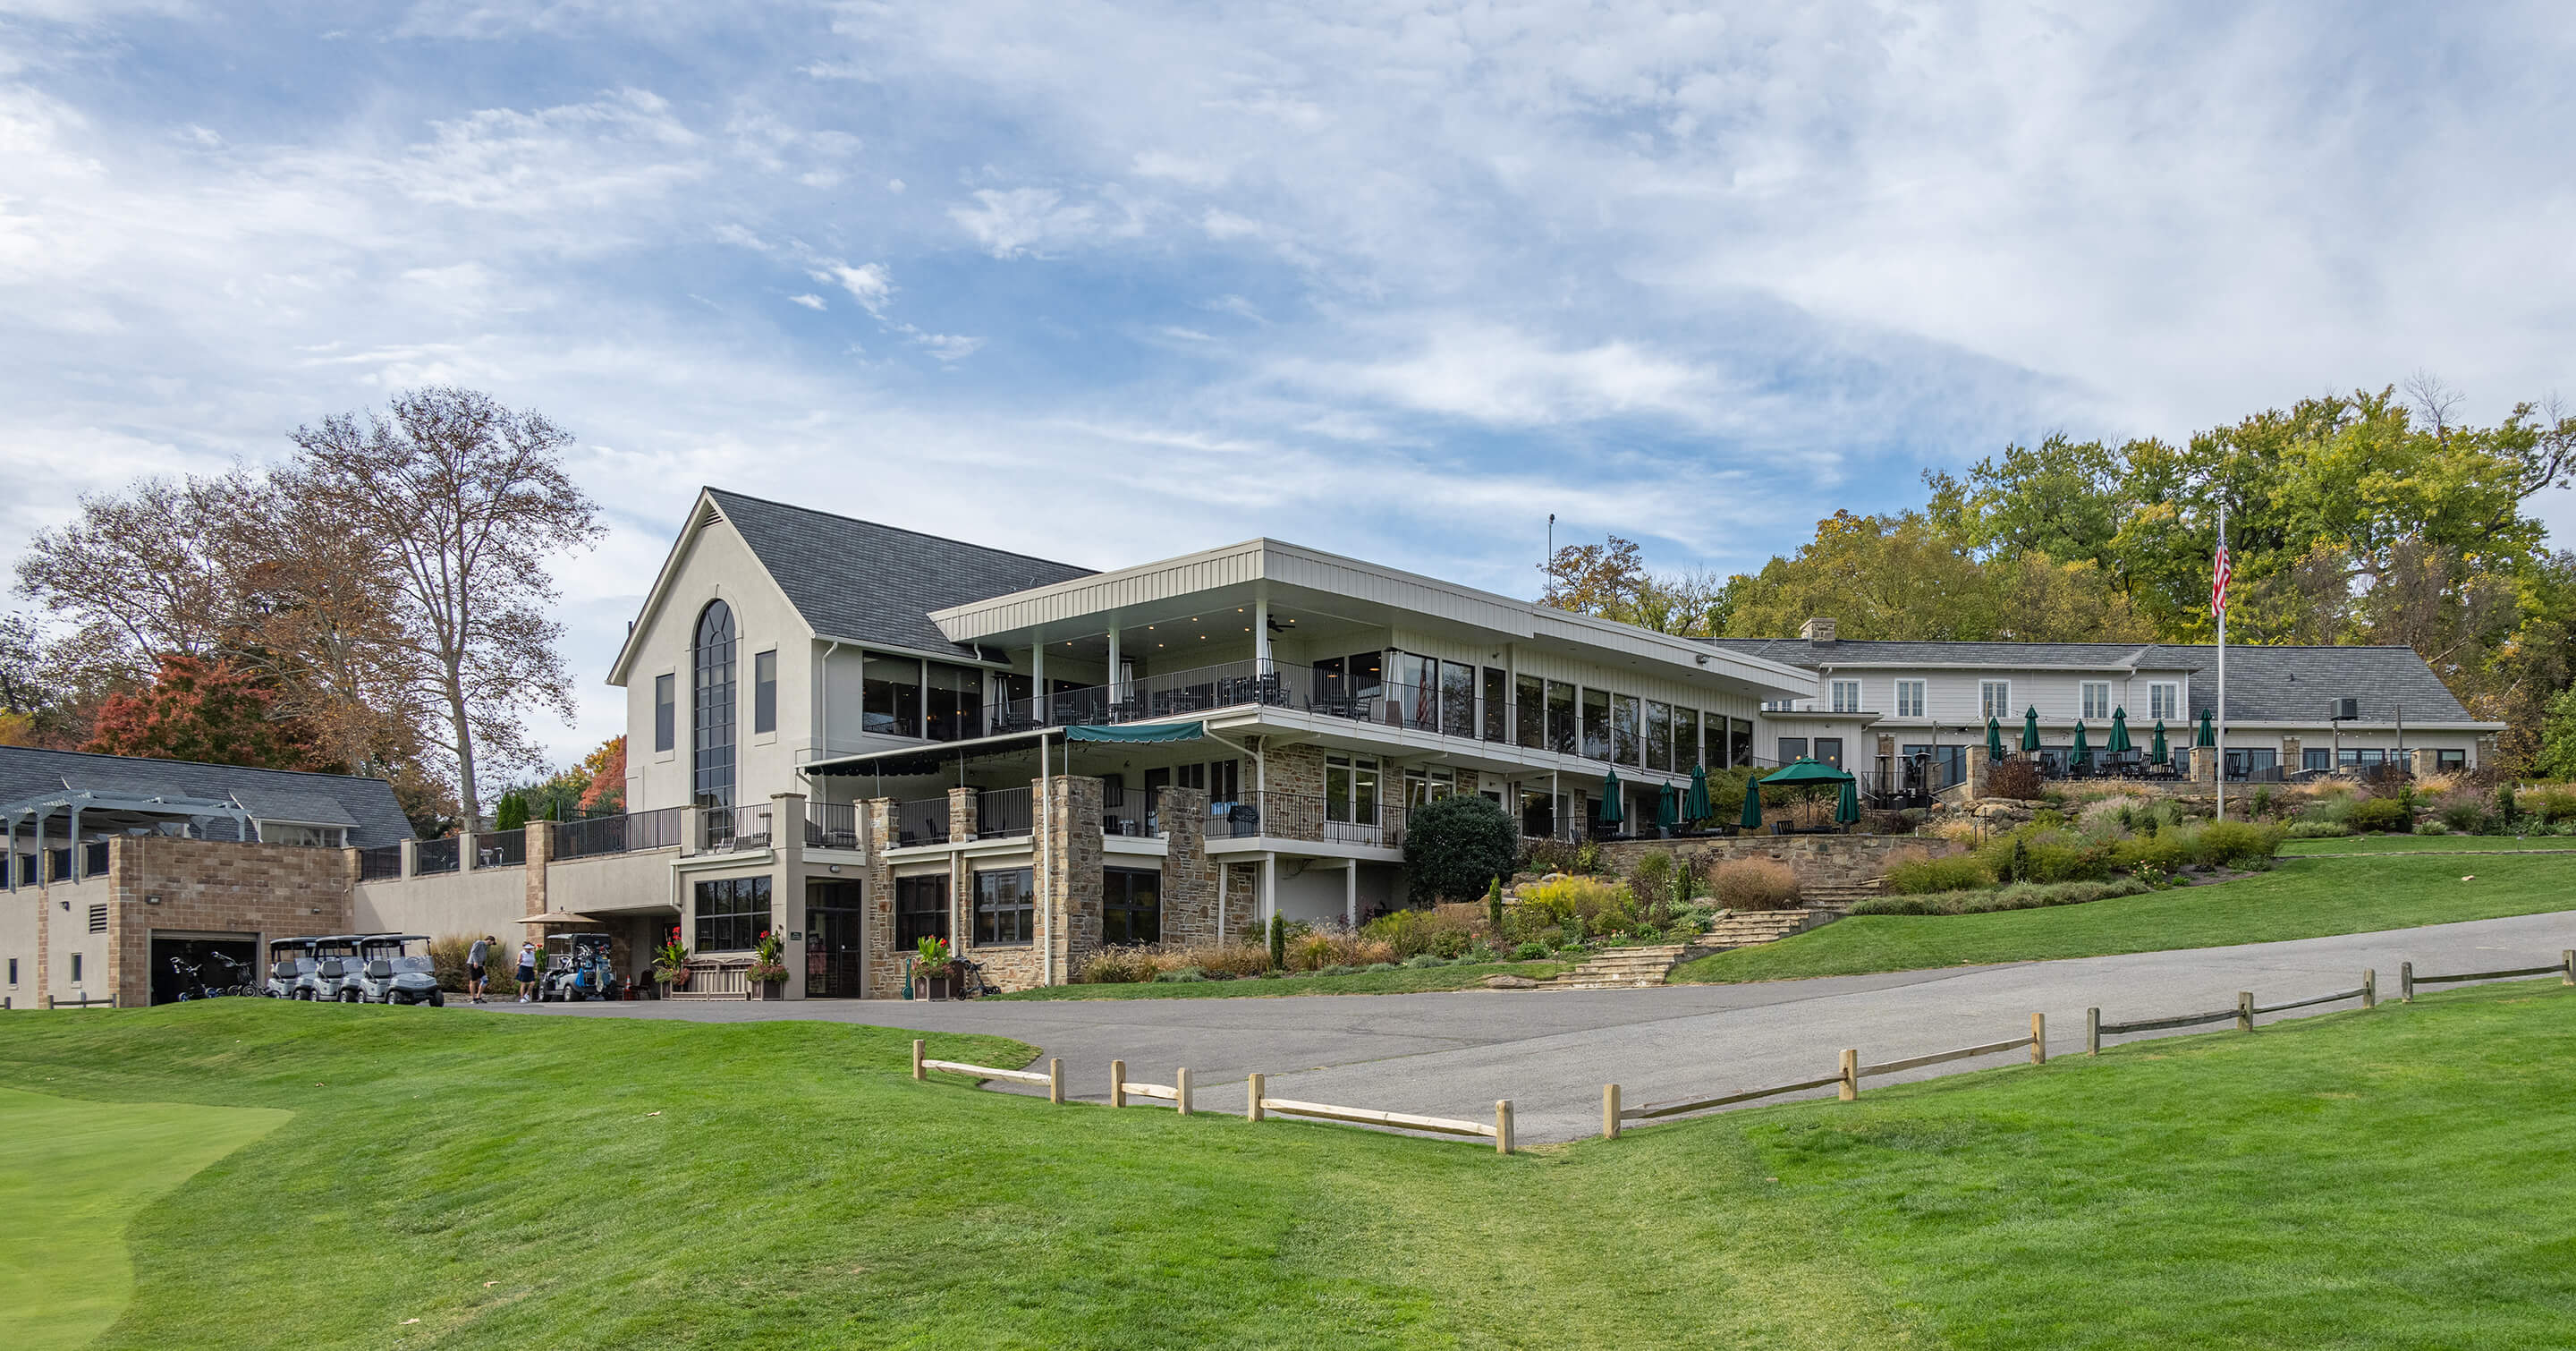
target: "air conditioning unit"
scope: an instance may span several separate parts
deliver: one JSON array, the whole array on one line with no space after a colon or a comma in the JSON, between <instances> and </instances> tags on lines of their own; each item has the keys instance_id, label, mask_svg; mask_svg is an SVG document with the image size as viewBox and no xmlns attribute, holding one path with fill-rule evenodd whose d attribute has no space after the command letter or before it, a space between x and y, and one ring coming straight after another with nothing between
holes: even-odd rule
<instances>
[{"instance_id":1,"label":"air conditioning unit","mask_svg":"<svg viewBox=\"0 0 2576 1351\"><path fill-rule=\"evenodd\" d=\"M2342 698L2334 701L2331 706L2330 721L2358 720L2359 715L2357 698Z\"/></svg>"}]
</instances>

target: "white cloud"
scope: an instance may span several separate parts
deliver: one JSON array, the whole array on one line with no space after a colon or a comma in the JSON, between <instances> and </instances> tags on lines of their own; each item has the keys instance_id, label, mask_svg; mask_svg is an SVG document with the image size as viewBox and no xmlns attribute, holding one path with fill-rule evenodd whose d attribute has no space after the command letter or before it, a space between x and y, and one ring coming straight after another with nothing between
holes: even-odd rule
<instances>
[{"instance_id":1,"label":"white cloud","mask_svg":"<svg viewBox=\"0 0 2576 1351\"><path fill-rule=\"evenodd\" d=\"M1009 258L1086 238L1097 232L1097 211L1089 204L1063 205L1061 194L1051 189L1029 187L1006 190L978 190L972 194L977 206L950 206L948 215L995 258Z\"/></svg>"},{"instance_id":2,"label":"white cloud","mask_svg":"<svg viewBox=\"0 0 2576 1351\"><path fill-rule=\"evenodd\" d=\"M794 303L819 312L827 309L826 303L820 296L808 293L793 296L789 298Z\"/></svg>"},{"instance_id":3,"label":"white cloud","mask_svg":"<svg viewBox=\"0 0 2576 1351\"><path fill-rule=\"evenodd\" d=\"M832 260L810 274L815 280L838 285L872 315L883 318L883 308L893 294L893 285L888 270L876 262L854 266Z\"/></svg>"}]
</instances>

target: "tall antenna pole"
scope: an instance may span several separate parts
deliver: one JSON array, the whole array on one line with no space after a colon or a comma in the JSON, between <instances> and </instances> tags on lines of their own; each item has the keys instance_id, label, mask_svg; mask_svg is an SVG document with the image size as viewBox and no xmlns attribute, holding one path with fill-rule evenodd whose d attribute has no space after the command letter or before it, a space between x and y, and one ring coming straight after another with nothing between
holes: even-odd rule
<instances>
[{"instance_id":1,"label":"tall antenna pole","mask_svg":"<svg viewBox=\"0 0 2576 1351\"><path fill-rule=\"evenodd\" d=\"M1548 580L1547 586L1548 598L1552 601L1554 597L1554 585L1555 575L1553 569L1553 529L1556 519L1556 513L1548 513L1548 530L1547 551L1542 569Z\"/></svg>"},{"instance_id":2,"label":"tall antenna pole","mask_svg":"<svg viewBox=\"0 0 2576 1351\"><path fill-rule=\"evenodd\" d=\"M2226 668L2225 650L2227 605L2225 595L2225 582L2218 576L2218 570L2224 568L2226 508L2222 497L2219 509L2218 542L2214 562L2214 584L2218 601L2217 634L2218 705L2216 722L2217 762L2215 773L2215 819L2224 821L2225 744L2227 731Z\"/></svg>"}]
</instances>

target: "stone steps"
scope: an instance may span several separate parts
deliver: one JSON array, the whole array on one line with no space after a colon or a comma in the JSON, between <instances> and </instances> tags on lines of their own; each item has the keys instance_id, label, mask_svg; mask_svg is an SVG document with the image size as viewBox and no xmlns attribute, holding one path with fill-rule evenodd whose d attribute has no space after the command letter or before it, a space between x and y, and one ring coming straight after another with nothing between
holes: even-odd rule
<instances>
[{"instance_id":1,"label":"stone steps","mask_svg":"<svg viewBox=\"0 0 2576 1351\"><path fill-rule=\"evenodd\" d=\"M1545 984L1548 989L1616 989L1655 986L1665 983L1666 973L1692 949L1688 944L1666 944L1617 949L1597 955Z\"/></svg>"}]
</instances>

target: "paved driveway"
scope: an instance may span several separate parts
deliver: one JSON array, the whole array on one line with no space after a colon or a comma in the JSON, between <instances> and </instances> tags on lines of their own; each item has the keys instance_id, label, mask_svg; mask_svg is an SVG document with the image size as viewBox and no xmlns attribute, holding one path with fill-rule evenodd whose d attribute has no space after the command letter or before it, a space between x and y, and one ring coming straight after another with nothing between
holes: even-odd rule
<instances>
[{"instance_id":1,"label":"paved driveway","mask_svg":"<svg viewBox=\"0 0 2576 1351\"><path fill-rule=\"evenodd\" d=\"M2047 1014L2053 1054L2080 1052L2086 1007L2114 1022L2231 1007L2239 989L2268 1004L2358 985L2362 968L2377 968L2383 998L2394 999L2401 960L2424 974L2545 964L2576 945L2576 911L2268 944L1729 986L1681 986L1619 991L1486 991L1388 996L942 1003L831 1001L492 1006L545 1016L677 1018L704 1021L792 1018L1007 1035L1064 1058L1075 1097L1105 1098L1108 1061L1124 1058L1134 1079L1168 1083L1173 1066L1189 1065L1202 1107L1240 1111L1243 1077L1265 1072L1271 1095L1489 1121L1494 1099L1513 1098L1518 1132L1527 1141L1565 1140L1598 1132L1600 1085L1617 1081L1631 1105L1831 1075L1839 1048L1856 1046L1870 1063L2025 1035L2031 1012ZM1872 1084L2009 1063L2018 1053L1871 1079Z\"/></svg>"}]
</instances>

